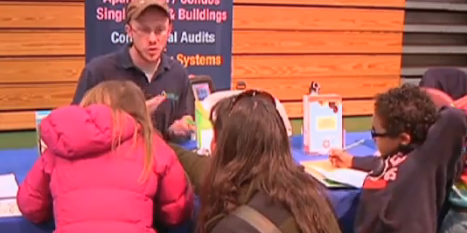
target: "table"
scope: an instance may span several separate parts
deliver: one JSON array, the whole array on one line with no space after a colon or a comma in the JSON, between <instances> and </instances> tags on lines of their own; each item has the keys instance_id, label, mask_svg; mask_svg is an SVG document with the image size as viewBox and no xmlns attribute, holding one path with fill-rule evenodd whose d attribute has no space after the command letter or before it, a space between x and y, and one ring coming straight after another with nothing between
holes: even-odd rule
<instances>
[{"instance_id":1,"label":"table","mask_svg":"<svg viewBox=\"0 0 467 233\"><path fill-rule=\"evenodd\" d=\"M353 233L353 224L360 193L360 189L328 189L328 196L336 212L339 222L344 233ZM29 149L6 150L0 151L0 174L10 173L14 173L19 183L23 182L28 172L32 167L35 161L38 157L38 148L27 148ZM33 224L21 217L11 217L9 218L0 218L0 228L2 233L51 233L54 228L54 222L49 222L39 225ZM303 140L302 136L294 136L291 140L293 151L293 157L297 162L315 160L327 159L327 156L311 156L306 154L303 149ZM349 150L350 153L359 156L372 155L376 150L374 143L369 140L362 145ZM347 133L346 138L346 143L350 144L363 138L371 138L370 132L356 132L354 133ZM196 142L189 142L182 145L188 149L192 149L196 148ZM186 232L184 231L176 230L176 232Z\"/></svg>"}]
</instances>

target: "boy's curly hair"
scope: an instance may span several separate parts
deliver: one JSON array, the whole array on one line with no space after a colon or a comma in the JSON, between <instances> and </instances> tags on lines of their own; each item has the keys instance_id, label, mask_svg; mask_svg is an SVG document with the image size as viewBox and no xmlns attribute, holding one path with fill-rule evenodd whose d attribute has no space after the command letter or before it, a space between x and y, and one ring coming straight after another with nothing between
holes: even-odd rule
<instances>
[{"instance_id":1,"label":"boy's curly hair","mask_svg":"<svg viewBox=\"0 0 467 233\"><path fill-rule=\"evenodd\" d=\"M377 95L375 103L375 114L382 120L382 125L388 134L392 136L396 136L404 132L410 134L412 143L423 143L426 138L429 128L435 123L438 114L434 103L427 93L417 86L410 84L405 84L400 87L393 88L384 93Z\"/></svg>"}]
</instances>

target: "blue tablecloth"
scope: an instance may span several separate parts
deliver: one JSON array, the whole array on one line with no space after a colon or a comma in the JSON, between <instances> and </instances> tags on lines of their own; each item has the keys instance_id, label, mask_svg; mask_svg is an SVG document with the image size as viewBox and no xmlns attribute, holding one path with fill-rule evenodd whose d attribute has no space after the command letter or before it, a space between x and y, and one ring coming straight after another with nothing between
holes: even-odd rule
<instances>
[{"instance_id":1,"label":"blue tablecloth","mask_svg":"<svg viewBox=\"0 0 467 233\"><path fill-rule=\"evenodd\" d=\"M336 211L341 227L345 233L349 233L353 232L353 223L360 193L360 189L328 189L328 195ZM38 157L38 151L36 147L29 149L5 150L0 151L0 174L14 173L19 183L22 182ZM54 228L53 222L49 222L44 224L38 225L33 224L21 217L12 217L8 218L0 218L0 232L5 233L51 233ZM299 162L303 161L327 159L327 156L311 156L306 154L303 149L303 139L300 135L292 138L293 155L295 160ZM349 150L350 153L359 156L372 155L376 150L373 142L369 140L364 144ZM363 138L370 139L370 132L359 132L357 133L347 133L346 138L346 143L350 144ZM196 142L189 142L183 145L186 149L192 149L196 147Z\"/></svg>"}]
</instances>

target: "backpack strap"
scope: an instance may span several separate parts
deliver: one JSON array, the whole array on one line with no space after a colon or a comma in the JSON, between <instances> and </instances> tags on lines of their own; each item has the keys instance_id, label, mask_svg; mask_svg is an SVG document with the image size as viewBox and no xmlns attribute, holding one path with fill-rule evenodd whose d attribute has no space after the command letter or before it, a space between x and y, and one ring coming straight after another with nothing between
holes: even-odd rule
<instances>
[{"instance_id":1,"label":"backpack strap","mask_svg":"<svg viewBox=\"0 0 467 233\"><path fill-rule=\"evenodd\" d=\"M282 233L272 222L256 210L247 205L243 205L234 210L233 214L245 221L252 226L258 231L261 233Z\"/></svg>"}]
</instances>

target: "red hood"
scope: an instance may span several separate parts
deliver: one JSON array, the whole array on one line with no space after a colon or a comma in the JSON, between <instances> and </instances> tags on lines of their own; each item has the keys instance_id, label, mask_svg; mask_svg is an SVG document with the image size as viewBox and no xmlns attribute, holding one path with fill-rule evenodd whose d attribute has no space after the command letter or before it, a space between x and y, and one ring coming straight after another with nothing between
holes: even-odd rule
<instances>
[{"instance_id":1,"label":"red hood","mask_svg":"<svg viewBox=\"0 0 467 233\"><path fill-rule=\"evenodd\" d=\"M136 123L134 119L129 115L125 113L120 115L119 128L114 129L112 125L114 121L113 118L113 112L108 106L102 105L94 105L84 108L77 106L69 106L61 108L55 110L41 122L40 129L41 136L47 147L53 151L57 156L64 157L71 159L77 158L97 156L107 151L111 150L113 141L122 142L131 139L135 131Z\"/></svg>"}]
</instances>

